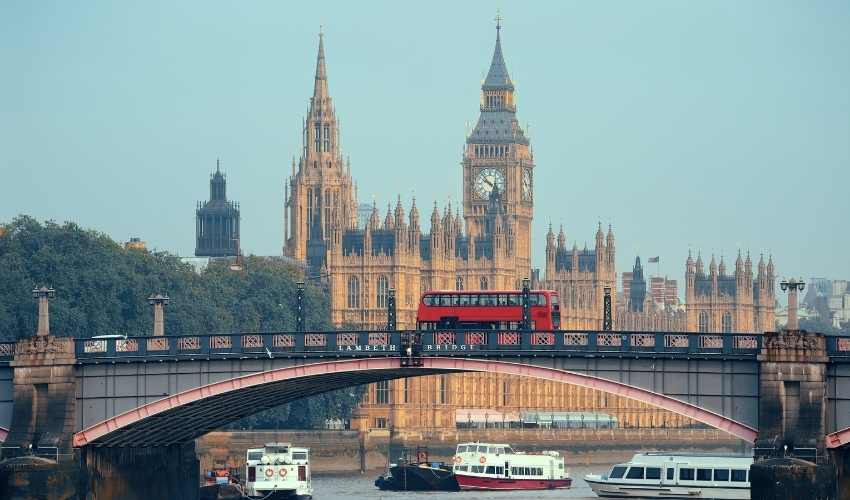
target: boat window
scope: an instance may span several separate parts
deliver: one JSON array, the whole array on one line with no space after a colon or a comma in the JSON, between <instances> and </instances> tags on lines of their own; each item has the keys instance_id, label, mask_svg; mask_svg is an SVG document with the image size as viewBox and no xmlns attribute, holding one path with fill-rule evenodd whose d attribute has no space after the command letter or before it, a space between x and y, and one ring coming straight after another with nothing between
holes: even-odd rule
<instances>
[{"instance_id":1,"label":"boat window","mask_svg":"<svg viewBox=\"0 0 850 500\"><path fill-rule=\"evenodd\" d=\"M484 466L471 466L471 472L476 473L483 473L484 470Z\"/></svg>"},{"instance_id":2,"label":"boat window","mask_svg":"<svg viewBox=\"0 0 850 500\"><path fill-rule=\"evenodd\" d=\"M617 479L622 478L626 470L626 467L622 466L614 466L611 471L609 477L612 478Z\"/></svg>"},{"instance_id":3,"label":"boat window","mask_svg":"<svg viewBox=\"0 0 850 500\"><path fill-rule=\"evenodd\" d=\"M465 446L459 445L457 448L456 454L458 454L466 452L467 447Z\"/></svg>"},{"instance_id":4,"label":"boat window","mask_svg":"<svg viewBox=\"0 0 850 500\"><path fill-rule=\"evenodd\" d=\"M647 468L646 469L646 479L655 479L657 480L661 478L661 468L649 467Z\"/></svg>"},{"instance_id":5,"label":"boat window","mask_svg":"<svg viewBox=\"0 0 850 500\"><path fill-rule=\"evenodd\" d=\"M711 481L712 479L712 469L704 469L701 468L697 469L697 480L700 481Z\"/></svg>"},{"instance_id":6,"label":"boat window","mask_svg":"<svg viewBox=\"0 0 850 500\"><path fill-rule=\"evenodd\" d=\"M477 449L478 452L481 453L487 453L487 447L485 446L478 446Z\"/></svg>"},{"instance_id":7,"label":"boat window","mask_svg":"<svg viewBox=\"0 0 850 500\"><path fill-rule=\"evenodd\" d=\"M305 452L293 452L292 456L293 460L307 460L307 453Z\"/></svg>"},{"instance_id":8,"label":"boat window","mask_svg":"<svg viewBox=\"0 0 850 500\"><path fill-rule=\"evenodd\" d=\"M486 469L486 473L489 474L496 474L496 470L495 466L487 466Z\"/></svg>"},{"instance_id":9,"label":"boat window","mask_svg":"<svg viewBox=\"0 0 850 500\"><path fill-rule=\"evenodd\" d=\"M644 479L644 467L630 467L630 468L626 476L627 479Z\"/></svg>"},{"instance_id":10,"label":"boat window","mask_svg":"<svg viewBox=\"0 0 850 500\"><path fill-rule=\"evenodd\" d=\"M674 480L674 469L672 468L667 468L666 477L667 480Z\"/></svg>"},{"instance_id":11,"label":"boat window","mask_svg":"<svg viewBox=\"0 0 850 500\"><path fill-rule=\"evenodd\" d=\"M714 481L729 481L729 470L727 469L714 469Z\"/></svg>"},{"instance_id":12,"label":"boat window","mask_svg":"<svg viewBox=\"0 0 850 500\"><path fill-rule=\"evenodd\" d=\"M246 458L250 461L256 461L261 460L263 454L262 450L257 452L248 452L248 458Z\"/></svg>"},{"instance_id":13,"label":"boat window","mask_svg":"<svg viewBox=\"0 0 850 500\"><path fill-rule=\"evenodd\" d=\"M499 454L503 454L505 453L505 449L501 447L497 448L496 449L496 453Z\"/></svg>"},{"instance_id":14,"label":"boat window","mask_svg":"<svg viewBox=\"0 0 850 500\"><path fill-rule=\"evenodd\" d=\"M496 473L497 475L501 475L504 474L504 468L500 466L497 466L496 469Z\"/></svg>"},{"instance_id":15,"label":"boat window","mask_svg":"<svg viewBox=\"0 0 850 500\"><path fill-rule=\"evenodd\" d=\"M509 454L513 454L514 452L511 447L507 446L509 447L505 447L505 453Z\"/></svg>"},{"instance_id":16,"label":"boat window","mask_svg":"<svg viewBox=\"0 0 850 500\"><path fill-rule=\"evenodd\" d=\"M734 482L746 482L746 478L747 472L746 470L737 470L733 469L731 472L731 480Z\"/></svg>"},{"instance_id":17,"label":"boat window","mask_svg":"<svg viewBox=\"0 0 850 500\"><path fill-rule=\"evenodd\" d=\"M679 480L686 480L690 481L694 480L694 469L692 468L683 468L679 469Z\"/></svg>"},{"instance_id":18,"label":"boat window","mask_svg":"<svg viewBox=\"0 0 850 500\"><path fill-rule=\"evenodd\" d=\"M462 472L467 471L467 466L465 465L458 465L460 466L455 466L455 470L460 471Z\"/></svg>"}]
</instances>

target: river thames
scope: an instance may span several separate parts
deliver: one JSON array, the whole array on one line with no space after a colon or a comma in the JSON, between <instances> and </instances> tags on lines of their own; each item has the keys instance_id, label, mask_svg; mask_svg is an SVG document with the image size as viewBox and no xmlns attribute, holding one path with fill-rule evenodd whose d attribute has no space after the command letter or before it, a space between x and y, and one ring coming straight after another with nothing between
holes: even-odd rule
<instances>
[{"instance_id":1,"label":"river thames","mask_svg":"<svg viewBox=\"0 0 850 500\"><path fill-rule=\"evenodd\" d=\"M577 500L597 499L583 479L584 474L605 472L610 469L610 465L596 465L572 467L568 469L574 482L570 489L537 491L514 491L492 492L473 491L463 492L402 492L382 491L376 488L373 483L379 472L372 472L362 475L322 475L313 477L314 500L351 500L362 499L385 500L397 499L412 500L463 500L496 499L524 500L561 499L565 498Z\"/></svg>"}]
</instances>

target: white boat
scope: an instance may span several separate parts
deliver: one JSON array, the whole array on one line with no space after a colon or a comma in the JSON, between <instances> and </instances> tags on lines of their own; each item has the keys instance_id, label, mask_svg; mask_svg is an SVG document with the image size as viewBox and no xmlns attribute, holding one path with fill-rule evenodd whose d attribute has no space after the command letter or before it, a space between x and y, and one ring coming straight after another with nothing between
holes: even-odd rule
<instances>
[{"instance_id":1,"label":"white boat","mask_svg":"<svg viewBox=\"0 0 850 500\"><path fill-rule=\"evenodd\" d=\"M246 460L246 476L245 491L246 495L253 498L310 500L313 493L309 462L309 448L294 447L287 443L268 443L262 448L248 449Z\"/></svg>"},{"instance_id":2,"label":"white boat","mask_svg":"<svg viewBox=\"0 0 850 500\"><path fill-rule=\"evenodd\" d=\"M454 464L453 471L460 490L535 490L569 488L572 481L565 469L564 460L557 451L544 451L537 453L516 452L508 444L472 443L461 443L457 447L453 460Z\"/></svg>"},{"instance_id":3,"label":"white boat","mask_svg":"<svg viewBox=\"0 0 850 500\"><path fill-rule=\"evenodd\" d=\"M690 499L750 499L749 470L754 458L745 456L700 454L688 455L679 455L659 452L637 454L627 463L614 465L608 474L596 475L586 475L585 480L598 496L608 498L624 498L637 497L641 498Z\"/></svg>"}]
</instances>

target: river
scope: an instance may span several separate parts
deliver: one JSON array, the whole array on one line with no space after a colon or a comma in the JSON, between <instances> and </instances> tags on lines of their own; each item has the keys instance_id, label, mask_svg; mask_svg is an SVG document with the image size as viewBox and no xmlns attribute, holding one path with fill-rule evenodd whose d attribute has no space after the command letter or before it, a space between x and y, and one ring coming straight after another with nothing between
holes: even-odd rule
<instances>
[{"instance_id":1,"label":"river","mask_svg":"<svg viewBox=\"0 0 850 500\"><path fill-rule=\"evenodd\" d=\"M382 500L483 500L488 499L533 500L560 499L586 500L597 499L583 479L584 474L608 471L610 465L602 465L578 466L569 468L570 475L574 481L572 487L566 490L487 492L476 491L462 492L394 492L378 490L373 483L379 472L374 472L361 475L321 475L313 477L314 500L357 500L361 499Z\"/></svg>"}]
</instances>

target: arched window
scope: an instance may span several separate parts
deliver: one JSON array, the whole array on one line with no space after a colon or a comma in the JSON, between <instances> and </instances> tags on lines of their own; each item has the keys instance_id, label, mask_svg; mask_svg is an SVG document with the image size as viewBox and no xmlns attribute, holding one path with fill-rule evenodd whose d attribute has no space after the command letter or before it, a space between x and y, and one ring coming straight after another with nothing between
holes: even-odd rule
<instances>
[{"instance_id":1,"label":"arched window","mask_svg":"<svg viewBox=\"0 0 850 500\"><path fill-rule=\"evenodd\" d=\"M347 302L348 308L353 309L360 309L360 282L358 276L350 276L348 282L348 291Z\"/></svg>"},{"instance_id":2,"label":"arched window","mask_svg":"<svg viewBox=\"0 0 850 500\"><path fill-rule=\"evenodd\" d=\"M488 281L487 277L481 277L480 280L480 290L488 290Z\"/></svg>"},{"instance_id":3,"label":"arched window","mask_svg":"<svg viewBox=\"0 0 850 500\"><path fill-rule=\"evenodd\" d=\"M321 131L322 131L320 122L315 122L314 127L314 152L320 152L321 142ZM315 161L314 166L315 168Z\"/></svg>"},{"instance_id":4,"label":"arched window","mask_svg":"<svg viewBox=\"0 0 850 500\"><path fill-rule=\"evenodd\" d=\"M464 289L463 284L463 277L461 276L457 276L456 279L456 290L462 291Z\"/></svg>"},{"instance_id":5,"label":"arched window","mask_svg":"<svg viewBox=\"0 0 850 500\"><path fill-rule=\"evenodd\" d=\"M377 280L376 303L377 308L386 308L387 304L387 298L389 286L387 277L383 275L380 275Z\"/></svg>"},{"instance_id":6,"label":"arched window","mask_svg":"<svg viewBox=\"0 0 850 500\"><path fill-rule=\"evenodd\" d=\"M323 131L324 132L323 149L326 153L330 151L330 131L329 124L324 124Z\"/></svg>"},{"instance_id":7,"label":"arched window","mask_svg":"<svg viewBox=\"0 0 850 500\"><path fill-rule=\"evenodd\" d=\"M698 332L709 332L708 325L708 312L703 311L699 313L698 320Z\"/></svg>"},{"instance_id":8,"label":"arched window","mask_svg":"<svg viewBox=\"0 0 850 500\"><path fill-rule=\"evenodd\" d=\"M733 321L732 316L730 312L726 312L723 316L722 321L722 331L725 333L731 333L733 330Z\"/></svg>"}]
</instances>

